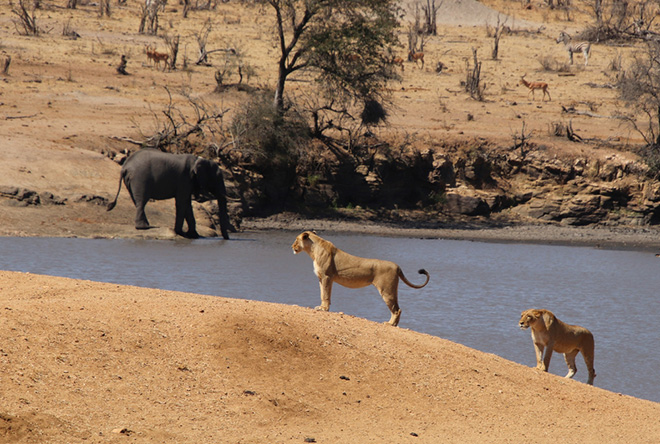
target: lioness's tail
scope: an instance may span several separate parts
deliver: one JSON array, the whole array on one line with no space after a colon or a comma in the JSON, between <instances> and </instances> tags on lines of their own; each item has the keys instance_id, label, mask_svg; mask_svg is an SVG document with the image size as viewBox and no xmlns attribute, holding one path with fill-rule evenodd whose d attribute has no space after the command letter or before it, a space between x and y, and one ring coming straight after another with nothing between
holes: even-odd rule
<instances>
[{"instance_id":1,"label":"lioness's tail","mask_svg":"<svg viewBox=\"0 0 660 444\"><path fill-rule=\"evenodd\" d=\"M423 284L419 285L415 285L413 284L409 281L407 279L400 268L399 267L398 274L398 275L404 283L413 288L418 289L422 288L427 285L430 279L430 275L425 269L421 269L417 272L420 274L426 275L426 280Z\"/></svg>"},{"instance_id":2,"label":"lioness's tail","mask_svg":"<svg viewBox=\"0 0 660 444\"><path fill-rule=\"evenodd\" d=\"M114 200L108 204L106 211L111 211L115 206L117 202L121 188L124 174L124 173L123 169L120 174L118 190Z\"/></svg>"}]
</instances>

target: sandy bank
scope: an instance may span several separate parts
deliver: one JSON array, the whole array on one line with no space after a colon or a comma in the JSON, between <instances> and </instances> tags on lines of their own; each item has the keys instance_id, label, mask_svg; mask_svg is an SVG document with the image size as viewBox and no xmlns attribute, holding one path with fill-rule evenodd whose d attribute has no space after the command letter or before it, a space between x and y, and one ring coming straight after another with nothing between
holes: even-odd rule
<instances>
[{"instance_id":1,"label":"sandy bank","mask_svg":"<svg viewBox=\"0 0 660 444\"><path fill-rule=\"evenodd\" d=\"M0 364L3 401L0 410L0 442L48 443L131 442L249 443L280 442L357 443L450 442L551 442L580 443L633 442L648 443L660 441L660 405L559 378L445 340L336 313L322 313L303 308L0 271L0 306L2 310Z\"/></svg>"}]
</instances>

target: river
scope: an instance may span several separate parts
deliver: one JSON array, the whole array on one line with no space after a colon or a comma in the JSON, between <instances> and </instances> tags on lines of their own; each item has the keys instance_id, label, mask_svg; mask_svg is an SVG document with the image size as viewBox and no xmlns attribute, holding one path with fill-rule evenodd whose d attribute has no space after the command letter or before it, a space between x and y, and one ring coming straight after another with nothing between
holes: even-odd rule
<instances>
[{"instance_id":1,"label":"river","mask_svg":"<svg viewBox=\"0 0 660 444\"><path fill-rule=\"evenodd\" d=\"M400 327L440 337L529 366L535 366L535 357L529 331L521 331L517 325L521 311L530 308L548 308L566 323L583 325L591 330L596 340L595 386L660 403L660 386L657 382L660 354L650 346L658 341L660 333L656 319L660 311L660 260L648 252L598 249L594 248L387 237L322 233L338 247L356 255L392 260L400 265L409 280L416 284L424 281L416 270L424 267L431 275L431 282L419 291L400 283L399 300L402 311ZM0 238L0 269L189 292L313 307L319 304L319 289L310 258L304 253L294 256L290 247L297 233L282 231L238 233L229 241L213 239L163 241L56 238ZM374 287L352 290L334 285L331 310L382 322L389 320L389 312ZM567 371L562 355L554 354L550 368L551 373L563 376ZM576 379L586 382L587 372L580 354Z\"/></svg>"}]
</instances>

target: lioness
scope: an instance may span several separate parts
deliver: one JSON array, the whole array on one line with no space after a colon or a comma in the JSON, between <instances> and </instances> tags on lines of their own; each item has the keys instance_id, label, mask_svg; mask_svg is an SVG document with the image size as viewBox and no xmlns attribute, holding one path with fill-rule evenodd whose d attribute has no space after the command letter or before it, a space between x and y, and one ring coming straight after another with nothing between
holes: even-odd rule
<instances>
[{"instance_id":1,"label":"lioness","mask_svg":"<svg viewBox=\"0 0 660 444\"><path fill-rule=\"evenodd\" d=\"M530 309L522 312L519 325L522 330L531 327L531 333L536 353L537 368L547 373L553 350L563 354L569 370L565 378L572 378L577 371L575 359L578 352L582 352L589 374L587 383L593 386L593 381L596 375L593 367L594 355L594 339L592 333L584 327L567 324L558 319L552 312L544 309ZM547 347L544 357L542 351Z\"/></svg>"},{"instance_id":2,"label":"lioness","mask_svg":"<svg viewBox=\"0 0 660 444\"><path fill-rule=\"evenodd\" d=\"M419 289L425 286L429 281L430 277L428 272L423 269L419 270L420 274L426 274L426 281L421 285L415 285L408 281L398 265L392 262L383 260L362 258L351 255L337 248L330 242L323 239L310 231L306 231L298 235L292 246L294 254L304 251L310 256L313 261L315 273L319 279L321 298L321 305L315 309L329 311L333 281L348 288L360 288L373 284L378 290L391 312L389 323L394 326L398 325L401 313L398 303L398 283L400 278L410 287Z\"/></svg>"}]
</instances>

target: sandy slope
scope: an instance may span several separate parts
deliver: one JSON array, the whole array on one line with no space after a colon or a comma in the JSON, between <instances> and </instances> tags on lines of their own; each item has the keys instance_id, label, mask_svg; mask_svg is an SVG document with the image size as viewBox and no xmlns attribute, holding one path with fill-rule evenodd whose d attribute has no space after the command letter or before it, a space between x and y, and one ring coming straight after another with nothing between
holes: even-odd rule
<instances>
[{"instance_id":1,"label":"sandy slope","mask_svg":"<svg viewBox=\"0 0 660 444\"><path fill-rule=\"evenodd\" d=\"M0 383L3 389L0 411L0 442L51 443L107 442L264 443L295 442L343 443L472 442L652 443L660 441L660 405L559 378L445 340L336 313L322 313L303 308L0 271L0 307L3 313L0 325Z\"/></svg>"},{"instance_id":2,"label":"sandy slope","mask_svg":"<svg viewBox=\"0 0 660 444\"><path fill-rule=\"evenodd\" d=\"M118 442L255 443L304 442L335 443L470 442L655 443L660 441L660 406L559 378L436 338L335 313L320 313L301 308L4 272L0 272L0 388L0 443L97 443ZM163 238L172 236L173 202L149 204L150 221L161 228L144 233L132 229L133 207L125 193L114 211L76 200L85 195L115 196L119 166L92 150L125 148L110 136L138 137L167 99L161 86L187 84L213 99L213 68L193 67L187 74L158 72L144 61L143 44L163 42L135 34L135 17L129 14L139 2L129 2L131 8L117 8L112 19L99 19L91 7L73 15L73 25L84 37L72 42L56 35L70 13L56 8L42 15L44 25L57 30L38 39L15 36L8 8L0 8L0 34L4 50L13 56L10 74L0 81L0 185L50 192L69 200L65 206L22 207L11 199L0 201L0 235L111 237L149 236ZM535 136L555 149L563 143L544 134L548 123L562 119L559 104L574 100L574 84L610 81L605 72L612 49L599 46L593 69L578 71L579 83L546 73L534 74L542 80L551 79L555 103L532 102L516 84L521 73L537 71L537 55L548 52L566 57L553 41L555 28L540 36L509 36L501 61L487 62L490 99L483 103L470 101L456 91L463 76L464 61L476 44L486 52L491 44L482 29L451 29L428 45L428 68L419 69L407 63L403 82L396 87L397 115L393 117L393 131L418 132L424 137L492 137L507 141L522 117L538 123ZM233 32L267 82L272 55L269 45L260 36L268 22L260 13L232 9L239 1L220 4L223 40ZM522 228L527 240L544 242L571 237L595 243L629 234L580 230L542 232ZM620 130L604 119L575 118L574 124L585 136L614 137ZM612 92L580 88L581 100L602 103L601 115L616 107ZM131 77L118 77L113 69L122 53L129 54ZM493 230L444 231L447 236L493 236ZM171 26L193 26L170 11L162 19ZM440 57L450 69L440 77L432 69ZM641 233L641 239L653 239L655 231ZM600 148L589 155L604 156L609 152ZM508 229L498 232L520 239ZM484 16L470 14L480 25Z\"/></svg>"}]
</instances>

